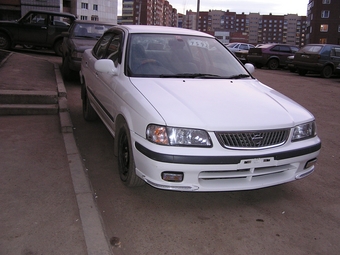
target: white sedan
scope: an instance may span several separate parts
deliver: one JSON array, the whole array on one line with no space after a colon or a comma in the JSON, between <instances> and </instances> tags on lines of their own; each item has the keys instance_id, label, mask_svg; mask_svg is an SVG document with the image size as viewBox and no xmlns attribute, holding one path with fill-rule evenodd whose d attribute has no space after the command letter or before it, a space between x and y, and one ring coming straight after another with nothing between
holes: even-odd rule
<instances>
[{"instance_id":1,"label":"white sedan","mask_svg":"<svg viewBox=\"0 0 340 255\"><path fill-rule=\"evenodd\" d=\"M94 47L85 51L82 61L80 74L82 85L83 115L86 121L94 120L99 116L114 138L114 145L121 181L128 186L138 186L147 183L159 189L186 191L227 191L256 189L280 184L303 178L314 171L315 163L321 147L321 142L316 133L315 119L311 113L290 99L260 82L251 75L255 68L250 64L242 65L216 38L201 32L178 28L155 26L128 25L113 27L106 31Z\"/></svg>"}]
</instances>

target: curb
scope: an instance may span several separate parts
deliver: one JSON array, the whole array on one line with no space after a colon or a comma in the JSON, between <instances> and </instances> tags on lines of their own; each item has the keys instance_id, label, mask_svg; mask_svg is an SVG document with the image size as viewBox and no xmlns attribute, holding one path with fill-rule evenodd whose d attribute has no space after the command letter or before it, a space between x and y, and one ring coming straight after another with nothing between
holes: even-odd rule
<instances>
[{"instance_id":1,"label":"curb","mask_svg":"<svg viewBox=\"0 0 340 255\"><path fill-rule=\"evenodd\" d=\"M65 86L60 72L59 65L54 63L54 67L56 79L59 98L58 101L60 111L59 112L60 123L69 165L72 181L77 202L87 249L89 255L113 255L113 252L109 244L108 239L105 233L103 225L103 221L99 212L97 205L94 200L93 194L90 182L84 168L80 153L79 153L73 133L73 126L67 105L67 95Z\"/></svg>"}]
</instances>

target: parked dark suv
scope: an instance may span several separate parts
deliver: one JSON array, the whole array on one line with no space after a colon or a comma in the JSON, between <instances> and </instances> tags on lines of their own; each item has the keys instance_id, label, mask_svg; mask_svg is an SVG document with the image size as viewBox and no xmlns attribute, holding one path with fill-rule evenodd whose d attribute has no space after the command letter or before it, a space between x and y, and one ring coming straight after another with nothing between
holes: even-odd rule
<instances>
[{"instance_id":1,"label":"parked dark suv","mask_svg":"<svg viewBox=\"0 0 340 255\"><path fill-rule=\"evenodd\" d=\"M287 57L292 56L300 49L295 46L283 44L266 44L258 47L249 49L247 60L254 65L259 68L266 66L270 69L274 70L279 68L281 66L286 66Z\"/></svg>"},{"instance_id":2,"label":"parked dark suv","mask_svg":"<svg viewBox=\"0 0 340 255\"><path fill-rule=\"evenodd\" d=\"M297 68L299 75L305 75L309 72L315 73L319 73L322 77L326 78L330 78L334 74L340 74L340 45L322 44L310 44L305 46L297 52L294 56L293 64L295 68Z\"/></svg>"},{"instance_id":3,"label":"parked dark suv","mask_svg":"<svg viewBox=\"0 0 340 255\"><path fill-rule=\"evenodd\" d=\"M61 33L67 31L70 25L76 18L74 15L67 13L63 13L47 11L30 11L17 21L0 21L0 49L4 49L7 50L18 45L25 45L52 48L56 53L56 54L61 56L61 47L62 39Z\"/></svg>"}]
</instances>

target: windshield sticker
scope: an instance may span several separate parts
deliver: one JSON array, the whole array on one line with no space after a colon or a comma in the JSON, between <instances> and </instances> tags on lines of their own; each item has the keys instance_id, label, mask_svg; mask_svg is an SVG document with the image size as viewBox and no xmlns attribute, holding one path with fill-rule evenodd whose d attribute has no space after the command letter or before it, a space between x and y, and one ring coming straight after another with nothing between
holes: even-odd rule
<instances>
[{"instance_id":1,"label":"windshield sticker","mask_svg":"<svg viewBox=\"0 0 340 255\"><path fill-rule=\"evenodd\" d=\"M192 39L188 41L190 47L191 46L203 48L209 49L209 44L205 41L200 40L196 39Z\"/></svg>"}]
</instances>

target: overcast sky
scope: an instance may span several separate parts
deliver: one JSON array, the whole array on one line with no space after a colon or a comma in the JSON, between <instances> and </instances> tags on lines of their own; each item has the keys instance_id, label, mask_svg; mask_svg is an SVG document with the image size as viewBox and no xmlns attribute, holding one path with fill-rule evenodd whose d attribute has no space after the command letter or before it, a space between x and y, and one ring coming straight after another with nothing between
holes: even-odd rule
<instances>
[{"instance_id":1,"label":"overcast sky","mask_svg":"<svg viewBox=\"0 0 340 255\"><path fill-rule=\"evenodd\" d=\"M310 0L243 0L200 0L200 11L218 10L235 12L238 14L243 13L248 14L251 12L259 13L262 15L266 15L270 13L274 15L295 14L302 16L307 16L307 5ZM186 10L190 10L196 12L197 8L197 0L168 0L171 5L176 8L178 13L185 13ZM121 15L122 4L122 0L118 0L118 15Z\"/></svg>"}]
</instances>

